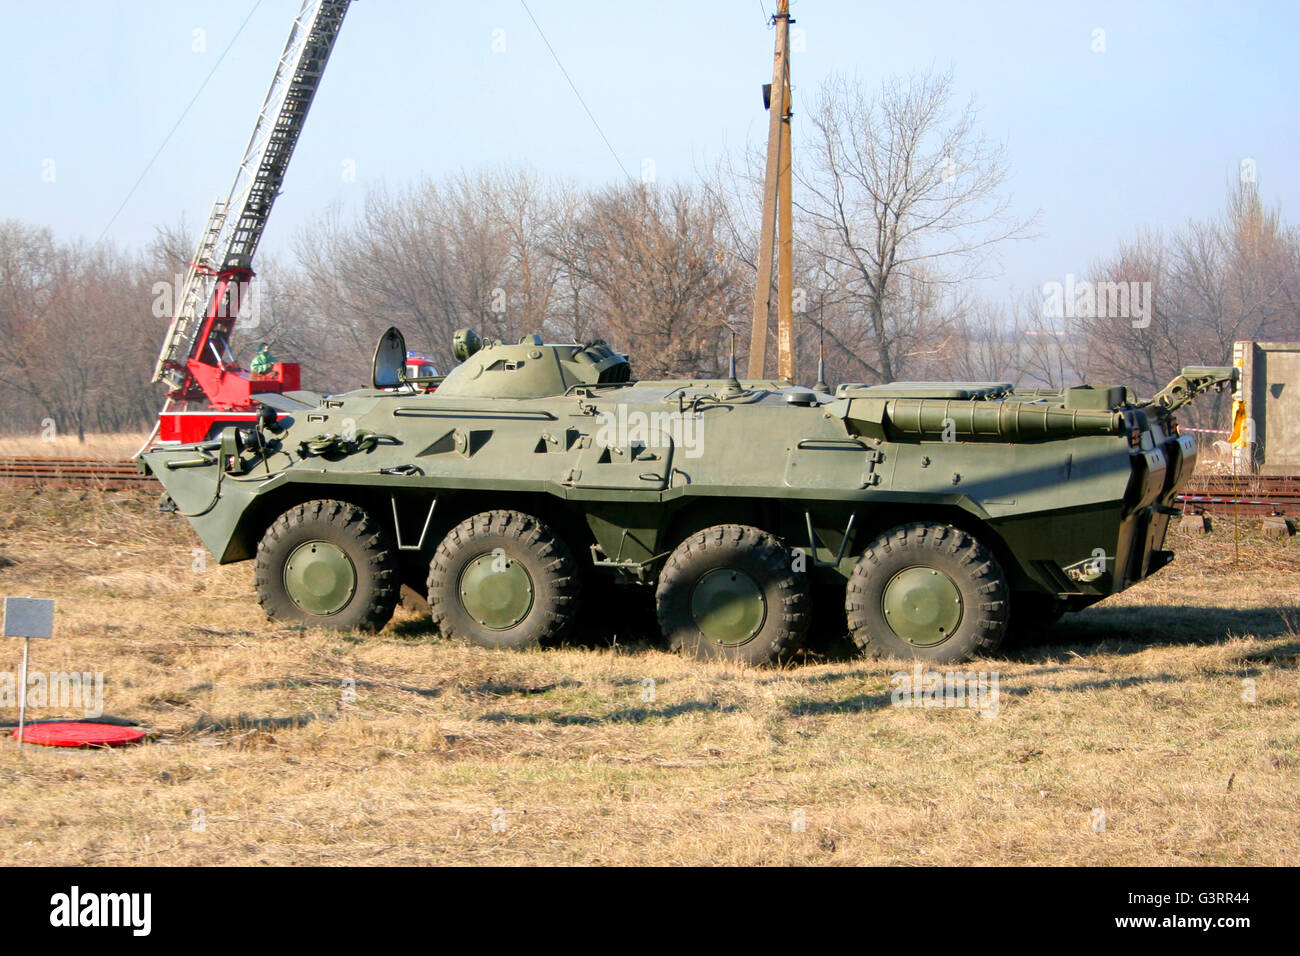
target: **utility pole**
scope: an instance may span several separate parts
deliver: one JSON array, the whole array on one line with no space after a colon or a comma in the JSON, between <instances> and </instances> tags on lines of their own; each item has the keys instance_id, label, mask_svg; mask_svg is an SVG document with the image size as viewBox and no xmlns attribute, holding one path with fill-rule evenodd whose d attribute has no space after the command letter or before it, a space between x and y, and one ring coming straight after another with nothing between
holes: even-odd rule
<instances>
[{"instance_id":1,"label":"utility pole","mask_svg":"<svg viewBox=\"0 0 1300 956\"><path fill-rule=\"evenodd\" d=\"M778 256L777 275L778 297L778 374L780 378L794 383L794 356L792 294L792 218L790 97L788 56L784 81L782 129L778 179Z\"/></svg>"},{"instance_id":2,"label":"utility pole","mask_svg":"<svg viewBox=\"0 0 1300 956\"><path fill-rule=\"evenodd\" d=\"M793 381L792 236L791 150L790 131L789 0L777 0L777 11L773 18L776 31L773 80L765 89L765 101L770 113L763 208L748 373L749 379L765 378L766 349L771 302L771 282L773 247L779 241L777 256L778 352L778 376Z\"/></svg>"}]
</instances>

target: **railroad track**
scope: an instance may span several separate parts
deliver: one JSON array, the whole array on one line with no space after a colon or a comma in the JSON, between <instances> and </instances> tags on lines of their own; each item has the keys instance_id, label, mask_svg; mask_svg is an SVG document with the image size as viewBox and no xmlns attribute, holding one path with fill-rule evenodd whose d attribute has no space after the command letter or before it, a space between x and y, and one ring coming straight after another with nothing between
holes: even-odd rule
<instances>
[{"instance_id":1,"label":"railroad track","mask_svg":"<svg viewBox=\"0 0 1300 956\"><path fill-rule=\"evenodd\" d=\"M1178 498L1179 504L1189 512L1238 513L1245 515L1281 515L1300 516L1300 476L1200 476ZM158 487L155 478L138 474L134 461L78 458L32 457L0 457L0 482L56 486L85 485L110 490L133 488L149 489Z\"/></svg>"},{"instance_id":2,"label":"railroad track","mask_svg":"<svg viewBox=\"0 0 1300 956\"><path fill-rule=\"evenodd\" d=\"M118 461L82 458L20 457L0 456L0 481L30 485L54 486L86 485L107 490L116 490L128 488L157 488L157 482L153 477L139 474L133 460Z\"/></svg>"},{"instance_id":3,"label":"railroad track","mask_svg":"<svg viewBox=\"0 0 1300 956\"><path fill-rule=\"evenodd\" d=\"M1179 497L1179 504L1190 513L1300 516L1300 476L1218 475L1201 475L1194 478L1192 483Z\"/></svg>"}]
</instances>

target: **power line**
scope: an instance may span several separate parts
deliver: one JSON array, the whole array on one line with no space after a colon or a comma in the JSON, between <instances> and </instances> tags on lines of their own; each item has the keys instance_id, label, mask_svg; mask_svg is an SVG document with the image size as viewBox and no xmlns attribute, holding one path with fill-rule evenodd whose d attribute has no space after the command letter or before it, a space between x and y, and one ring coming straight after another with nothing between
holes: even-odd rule
<instances>
[{"instance_id":1,"label":"power line","mask_svg":"<svg viewBox=\"0 0 1300 956\"><path fill-rule=\"evenodd\" d=\"M521 5L525 10L569 85L613 157L626 177L633 179L616 152L557 55L528 6L525 0L520 0Z\"/></svg>"},{"instance_id":2,"label":"power line","mask_svg":"<svg viewBox=\"0 0 1300 956\"><path fill-rule=\"evenodd\" d=\"M92 246L98 246L143 181L158 158L193 106L260 5L263 0L257 0L197 90L142 171Z\"/></svg>"}]
</instances>

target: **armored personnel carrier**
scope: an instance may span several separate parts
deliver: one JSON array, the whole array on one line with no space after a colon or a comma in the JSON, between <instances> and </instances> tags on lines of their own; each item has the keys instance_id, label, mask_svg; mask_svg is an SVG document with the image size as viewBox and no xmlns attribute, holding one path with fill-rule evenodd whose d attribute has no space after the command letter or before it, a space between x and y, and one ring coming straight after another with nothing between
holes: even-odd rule
<instances>
[{"instance_id":1,"label":"armored personnel carrier","mask_svg":"<svg viewBox=\"0 0 1300 956\"><path fill-rule=\"evenodd\" d=\"M845 627L866 653L947 663L995 651L1012 623L1027 631L1105 598L1160 570L1174 555L1162 548L1176 497L1195 465L1196 443L1179 433L1172 413L1199 393L1233 383L1231 368L1188 368L1155 398L1142 402L1124 386L1024 390L999 382L842 385L832 394L768 380L632 381L628 360L602 343L481 343L471 331L456 334L457 367L443 379L407 378L403 337L390 328L376 350L371 388L338 395L272 394L254 426L228 428L217 441L150 449L139 462L165 486L164 506L184 514L220 563L255 560L258 598L271 618L333 628L375 630L387 624L404 583L426 593L440 634L503 649L565 638L588 592L618 583L653 588L659 624L670 645L692 656L760 663L791 653L814 627Z\"/></svg>"}]
</instances>

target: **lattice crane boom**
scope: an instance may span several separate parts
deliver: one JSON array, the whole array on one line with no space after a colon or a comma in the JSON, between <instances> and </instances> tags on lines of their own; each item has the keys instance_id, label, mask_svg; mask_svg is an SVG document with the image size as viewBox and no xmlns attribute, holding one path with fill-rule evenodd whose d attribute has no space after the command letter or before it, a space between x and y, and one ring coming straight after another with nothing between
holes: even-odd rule
<instances>
[{"instance_id":1,"label":"lattice crane boom","mask_svg":"<svg viewBox=\"0 0 1300 956\"><path fill-rule=\"evenodd\" d=\"M237 318L242 295L252 274L251 263L351 0L304 0L292 27L227 199L214 203L180 294L152 379L168 385L168 403L206 398L214 406L235 406L230 397L211 394L212 383L223 378L231 362L228 338ZM212 376L194 365L215 366Z\"/></svg>"}]
</instances>

